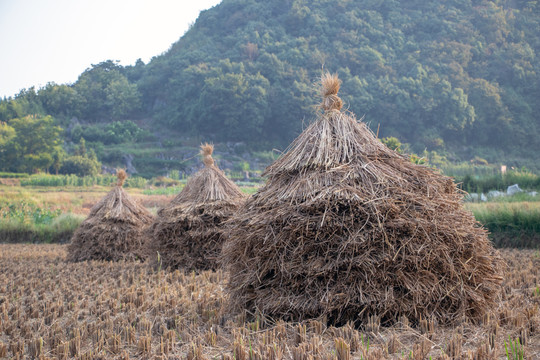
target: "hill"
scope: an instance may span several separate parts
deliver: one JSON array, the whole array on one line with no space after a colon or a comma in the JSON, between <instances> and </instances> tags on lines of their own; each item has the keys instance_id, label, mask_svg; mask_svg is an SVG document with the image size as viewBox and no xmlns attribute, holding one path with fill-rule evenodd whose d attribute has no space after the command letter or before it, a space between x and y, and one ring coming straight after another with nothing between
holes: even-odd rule
<instances>
[{"instance_id":1,"label":"hill","mask_svg":"<svg viewBox=\"0 0 540 360\"><path fill-rule=\"evenodd\" d=\"M303 123L313 118L313 83L323 68L338 73L343 82L342 97L352 112L362 115L379 137L395 136L409 145L410 152L434 151L456 161L470 160L475 156L516 166L535 166L534 155L540 148L540 8L540 2L515 0L439 0L430 2L386 0L272 0L224 0L221 4L202 12L188 32L165 53L148 62L126 67L107 61L89 68L73 85L50 84L40 90L30 89L0 103L0 121L38 111L55 117L66 129L67 139L73 141L73 116L79 120L81 128L76 135L108 147L105 127L116 121L133 120L141 126L166 135L153 139L160 143L178 140L166 138L173 130L183 138L245 143L252 151L285 147L301 130ZM106 161L111 152L103 151Z\"/></svg>"}]
</instances>

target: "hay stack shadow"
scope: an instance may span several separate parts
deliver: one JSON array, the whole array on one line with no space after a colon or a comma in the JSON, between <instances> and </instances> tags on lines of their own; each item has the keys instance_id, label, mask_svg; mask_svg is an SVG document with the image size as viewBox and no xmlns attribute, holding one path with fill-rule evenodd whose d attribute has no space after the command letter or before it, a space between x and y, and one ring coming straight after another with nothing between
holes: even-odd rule
<instances>
[{"instance_id":1,"label":"hay stack shadow","mask_svg":"<svg viewBox=\"0 0 540 360\"><path fill-rule=\"evenodd\" d=\"M150 212L127 194L122 187L127 176L124 170L117 171L118 182L115 187L92 208L89 215L75 232L67 249L67 261L106 260L110 261L129 260L141 260L144 256L144 245L143 229L152 223L153 217Z\"/></svg>"},{"instance_id":2,"label":"hay stack shadow","mask_svg":"<svg viewBox=\"0 0 540 360\"><path fill-rule=\"evenodd\" d=\"M151 264L165 268L201 271L219 268L217 261L220 254L226 231L225 223L245 200L246 196L215 164L212 157L213 145L205 144L200 147L205 167L191 177L182 191L165 207L159 210L155 221L149 229L149 237L147 249Z\"/></svg>"},{"instance_id":3,"label":"hay stack shadow","mask_svg":"<svg viewBox=\"0 0 540 360\"><path fill-rule=\"evenodd\" d=\"M339 325L348 321L361 322L372 316L380 316L382 323L389 324L404 316L414 323L421 319L436 318L441 322L451 322L464 316L477 319L495 304L501 281L501 260L481 227L470 212L463 208L462 195L452 180L427 167L413 164L408 159L384 146L364 123L356 121L353 114L340 111L343 102L337 95L340 83L336 76L325 74L322 79L323 101L318 119L306 128L279 159L266 169L267 184L251 197L233 219L235 224L223 249L223 258L229 272L228 290L232 307L287 320L327 317L329 323Z\"/></svg>"}]
</instances>

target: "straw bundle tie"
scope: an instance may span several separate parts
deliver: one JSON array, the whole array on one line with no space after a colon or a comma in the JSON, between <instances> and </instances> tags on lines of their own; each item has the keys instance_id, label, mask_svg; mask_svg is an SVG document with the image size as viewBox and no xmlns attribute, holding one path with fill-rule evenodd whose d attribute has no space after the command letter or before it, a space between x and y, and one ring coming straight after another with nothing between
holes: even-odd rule
<instances>
[{"instance_id":1,"label":"straw bundle tie","mask_svg":"<svg viewBox=\"0 0 540 360\"><path fill-rule=\"evenodd\" d=\"M339 110L343 107L343 102L337 95L340 88L341 83L339 79L336 74L331 74L327 73L322 76L321 80L323 99L321 106L325 111L335 110Z\"/></svg>"},{"instance_id":2,"label":"straw bundle tie","mask_svg":"<svg viewBox=\"0 0 540 360\"><path fill-rule=\"evenodd\" d=\"M212 155L213 151L214 148L212 144L204 143L206 144L201 145L201 154L203 157L203 162L207 167L215 165L214 164L214 160L211 155Z\"/></svg>"},{"instance_id":3,"label":"straw bundle tie","mask_svg":"<svg viewBox=\"0 0 540 360\"><path fill-rule=\"evenodd\" d=\"M121 169L117 171L117 186L122 187L127 177L127 173L122 169Z\"/></svg>"}]
</instances>

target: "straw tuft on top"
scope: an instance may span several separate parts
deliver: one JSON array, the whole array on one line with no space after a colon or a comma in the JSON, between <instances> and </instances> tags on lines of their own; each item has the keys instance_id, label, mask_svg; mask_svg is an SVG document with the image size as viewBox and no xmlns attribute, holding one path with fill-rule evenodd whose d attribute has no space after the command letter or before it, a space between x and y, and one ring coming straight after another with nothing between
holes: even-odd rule
<instances>
[{"instance_id":1,"label":"straw tuft on top","mask_svg":"<svg viewBox=\"0 0 540 360\"><path fill-rule=\"evenodd\" d=\"M200 153L203 157L203 163L207 166L212 166L214 165L214 161L212 157L213 149L214 151L214 146L211 144L206 143L200 145L201 151Z\"/></svg>"},{"instance_id":2,"label":"straw tuft on top","mask_svg":"<svg viewBox=\"0 0 540 360\"><path fill-rule=\"evenodd\" d=\"M336 74L325 73L321 78L321 84L323 99L321 106L325 111L335 110L339 110L342 108L343 104L342 100L337 96L337 94L340 88L341 82Z\"/></svg>"},{"instance_id":3,"label":"straw tuft on top","mask_svg":"<svg viewBox=\"0 0 540 360\"><path fill-rule=\"evenodd\" d=\"M128 176L125 170L121 169L119 170L117 170L117 186L118 186L122 187L124 183Z\"/></svg>"}]
</instances>

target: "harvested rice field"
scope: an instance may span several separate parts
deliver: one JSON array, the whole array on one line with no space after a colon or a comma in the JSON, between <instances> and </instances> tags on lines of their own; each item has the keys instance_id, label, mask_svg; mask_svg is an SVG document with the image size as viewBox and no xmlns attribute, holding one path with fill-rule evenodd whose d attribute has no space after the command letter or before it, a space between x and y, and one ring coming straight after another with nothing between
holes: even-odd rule
<instances>
[{"instance_id":1,"label":"harvested rice field","mask_svg":"<svg viewBox=\"0 0 540 360\"><path fill-rule=\"evenodd\" d=\"M376 315L360 328L349 325L340 328L328 327L320 320L295 323L276 322L247 314L229 314L224 293L225 273L208 271L198 275L164 271L139 263L84 262L80 263L65 263L66 245L9 245L0 245L0 358L13 359L295 359L506 359L511 346L520 348L524 356L508 354L510 359L540 359L540 253L536 251L501 250L508 265L504 273L503 291L496 308L477 325L465 321L451 327L443 326L430 319L421 320L419 324L409 324L406 319L390 327L381 327Z\"/></svg>"}]
</instances>

